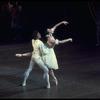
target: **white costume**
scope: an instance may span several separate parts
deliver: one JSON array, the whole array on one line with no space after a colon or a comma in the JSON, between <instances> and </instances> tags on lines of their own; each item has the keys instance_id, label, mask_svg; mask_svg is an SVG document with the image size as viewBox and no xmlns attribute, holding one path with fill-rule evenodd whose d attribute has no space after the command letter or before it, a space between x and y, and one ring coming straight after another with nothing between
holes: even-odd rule
<instances>
[{"instance_id":1,"label":"white costume","mask_svg":"<svg viewBox=\"0 0 100 100\"><path fill-rule=\"evenodd\" d=\"M23 86L27 85L26 84L26 81L28 77L30 72L31 72L33 68L35 63L42 69L43 69L45 77L47 81L47 85L48 83L47 88L50 88L49 77L48 71L49 71L47 67L44 63L41 58L41 54L45 54L44 55L48 53L49 49L48 51L49 48L46 48L41 40L36 40L32 39L32 43L33 49L31 60L28 68L25 74L24 81L23 82Z\"/></svg>"},{"instance_id":2,"label":"white costume","mask_svg":"<svg viewBox=\"0 0 100 100\"><path fill-rule=\"evenodd\" d=\"M54 48L49 48L45 45L48 49L49 52L47 54L43 55L42 54L42 58L45 64L48 68L51 68L56 70L59 69L58 66L58 64L56 56L54 50ZM58 44L58 40L57 38L55 44ZM47 37L51 37L51 36L50 35L46 35ZM52 35L52 39L53 37Z\"/></svg>"}]
</instances>

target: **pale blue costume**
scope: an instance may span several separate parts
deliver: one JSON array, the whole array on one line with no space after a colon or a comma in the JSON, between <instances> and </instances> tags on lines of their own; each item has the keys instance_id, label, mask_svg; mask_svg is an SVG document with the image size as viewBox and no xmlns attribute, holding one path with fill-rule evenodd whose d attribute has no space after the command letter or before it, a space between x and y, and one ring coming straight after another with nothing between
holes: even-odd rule
<instances>
[{"instance_id":1,"label":"pale blue costume","mask_svg":"<svg viewBox=\"0 0 100 100\"><path fill-rule=\"evenodd\" d=\"M23 82L23 86L27 85L26 84L26 81L28 77L30 72L31 72L33 68L35 63L42 69L43 69L45 77L47 81L47 88L50 88L49 77L48 71L49 71L47 67L44 63L41 58L41 55L44 54L44 55L48 53L49 52L49 48L46 48L43 43L42 41L37 39L37 40L32 39L32 43L33 49L31 60L28 68L26 72L25 73L25 77Z\"/></svg>"}]
</instances>

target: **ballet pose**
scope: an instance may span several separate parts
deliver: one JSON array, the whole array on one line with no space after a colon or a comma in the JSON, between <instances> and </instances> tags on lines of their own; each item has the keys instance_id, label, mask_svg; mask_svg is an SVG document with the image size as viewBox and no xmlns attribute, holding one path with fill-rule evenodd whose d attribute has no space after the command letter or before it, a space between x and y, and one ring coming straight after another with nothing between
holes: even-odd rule
<instances>
[{"instance_id":1,"label":"ballet pose","mask_svg":"<svg viewBox=\"0 0 100 100\"><path fill-rule=\"evenodd\" d=\"M53 36L55 29L62 24L66 25L69 24L67 21L61 21L61 22L55 25L51 28L47 28L46 32L47 32L46 38L47 37L48 38L47 41L50 45L51 44L55 42L57 43L55 44L64 43L65 43L69 41L69 40L72 41L72 38L61 40L56 39L55 41L55 38Z\"/></svg>"},{"instance_id":2,"label":"ballet pose","mask_svg":"<svg viewBox=\"0 0 100 100\"><path fill-rule=\"evenodd\" d=\"M44 63L42 59L41 58L41 54L45 54L44 55L48 53L50 51L48 49L53 47L54 45L48 47L50 48L47 48L45 47L43 42L40 40L41 36L41 34L37 31L36 31L34 32L33 33L32 46L34 50L32 53L32 54L29 66L25 73L25 75L24 80L22 85L25 86L26 85L26 81L29 75L32 70L35 63L44 71L45 78L47 82L47 88L50 88L49 75L48 73L49 71L47 67ZM29 54L28 52L27 54ZM18 56L17 54L16 56Z\"/></svg>"},{"instance_id":3,"label":"ballet pose","mask_svg":"<svg viewBox=\"0 0 100 100\"><path fill-rule=\"evenodd\" d=\"M56 84L57 85L58 85L58 81L56 77L55 76L53 69L55 70L59 69L57 60L54 50L54 48L49 48L49 53L45 55L42 56L42 58L46 66L50 69L50 73L53 78L53 80ZM53 35L55 30L59 25L63 24L67 25L69 23L66 21L61 21L61 22L57 24L52 28L47 28L46 32L47 30L47 36L46 34L47 40L47 44L52 45L54 43L57 45L63 43L65 43L69 41L72 42L72 38L70 38L62 40L55 39Z\"/></svg>"},{"instance_id":4,"label":"ballet pose","mask_svg":"<svg viewBox=\"0 0 100 100\"><path fill-rule=\"evenodd\" d=\"M42 59L44 63L49 69L50 74L53 78L53 80L56 84L57 85L58 85L58 81L56 77L55 76L53 69L57 70L58 68L59 70L58 65L58 64L56 56L53 48L49 48L48 51L50 51L46 54L42 54ZM59 25L64 24L68 24L68 22L64 21L61 22L57 24L52 28L51 29L47 28L47 30L48 34L46 35L47 39L47 43L45 45L46 48L48 48L48 46L52 46L55 42L55 44L65 43L69 41L72 42L72 38L61 40L55 39L52 34L54 33L54 31ZM32 54L30 51L29 53L17 54L15 55L19 57L26 56L31 56ZM43 77L45 78L45 73Z\"/></svg>"},{"instance_id":5,"label":"ballet pose","mask_svg":"<svg viewBox=\"0 0 100 100\"><path fill-rule=\"evenodd\" d=\"M53 69L57 70L58 68L59 70L58 65L58 64L56 56L53 48L49 48L48 51L48 53L46 54L42 54L42 59L41 57L42 60L49 70L50 74L53 78L53 82L54 81L56 85L58 85L58 81L56 77L55 76ZM29 72L30 73L32 69L32 67L29 67L25 74L24 83L23 81L23 86L27 85L26 84L26 81L28 77L29 76ZM15 55L19 57L26 56L32 56L32 52L30 52L26 53L20 54L22 53L18 54ZM67 39L67 41L71 41L72 43L72 39ZM43 77L45 80L45 75L47 74L44 74ZM49 47L45 44L44 46L48 47L47 48ZM27 77L27 73L28 73L28 75ZM51 44L50 43L50 45L51 45ZM31 69L31 70L30 70L30 69Z\"/></svg>"}]
</instances>

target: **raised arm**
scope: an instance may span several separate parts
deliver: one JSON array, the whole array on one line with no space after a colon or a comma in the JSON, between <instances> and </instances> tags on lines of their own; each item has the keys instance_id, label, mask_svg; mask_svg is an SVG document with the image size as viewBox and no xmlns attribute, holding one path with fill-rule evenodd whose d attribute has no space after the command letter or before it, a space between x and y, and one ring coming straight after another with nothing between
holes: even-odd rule
<instances>
[{"instance_id":1,"label":"raised arm","mask_svg":"<svg viewBox=\"0 0 100 100\"><path fill-rule=\"evenodd\" d=\"M50 29L54 31L55 31L56 28L62 24L66 24L64 25L70 24L66 21L61 21L61 22L57 24L54 26L52 26L54 27Z\"/></svg>"}]
</instances>

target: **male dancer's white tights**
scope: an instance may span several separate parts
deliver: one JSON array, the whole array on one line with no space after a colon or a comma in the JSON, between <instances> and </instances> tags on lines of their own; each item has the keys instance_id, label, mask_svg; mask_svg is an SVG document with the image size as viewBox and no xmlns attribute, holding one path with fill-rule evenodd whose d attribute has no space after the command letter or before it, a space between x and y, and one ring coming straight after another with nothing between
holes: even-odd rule
<instances>
[{"instance_id":1,"label":"male dancer's white tights","mask_svg":"<svg viewBox=\"0 0 100 100\"><path fill-rule=\"evenodd\" d=\"M29 75L32 70L35 63L44 71L45 77L47 81L47 88L50 88L49 77L49 73L48 75L49 70L48 69L45 65L43 61L42 62L41 58L31 58L31 60L28 68L26 72L25 73L24 82L23 80L23 85L26 85L26 81Z\"/></svg>"}]
</instances>

